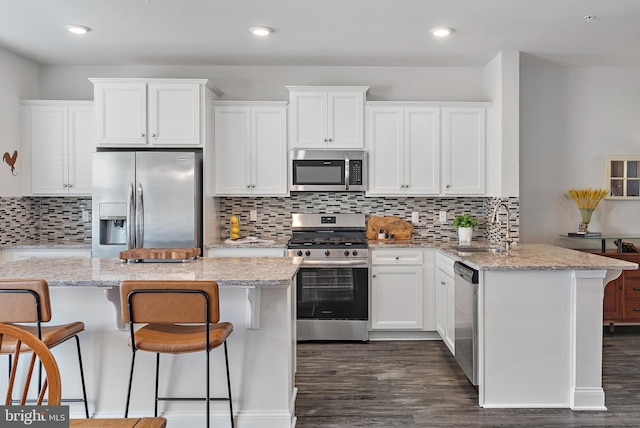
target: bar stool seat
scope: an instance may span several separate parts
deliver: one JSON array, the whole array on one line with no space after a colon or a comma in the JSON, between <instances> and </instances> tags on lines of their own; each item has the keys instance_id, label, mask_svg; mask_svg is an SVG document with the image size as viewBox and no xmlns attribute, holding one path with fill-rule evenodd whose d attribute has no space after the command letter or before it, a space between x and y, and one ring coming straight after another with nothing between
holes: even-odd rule
<instances>
[{"instance_id":1,"label":"bar stool seat","mask_svg":"<svg viewBox=\"0 0 640 428\"><path fill-rule=\"evenodd\" d=\"M206 325L200 325L195 326L191 325L187 326L171 324L150 324L136 331L135 336L135 344L137 349L158 353L167 353L174 354L196 352L206 349ZM233 324L226 322L210 325L209 340L209 348L212 349L222 345L233 330Z\"/></svg>"},{"instance_id":2,"label":"bar stool seat","mask_svg":"<svg viewBox=\"0 0 640 428\"><path fill-rule=\"evenodd\" d=\"M41 327L42 336L40 340L50 348L54 347L75 335L85 330L85 326L83 322L73 322L68 324L52 326L45 326ZM0 348L0 354L6 354L15 352L16 343L15 339L10 338L3 342ZM30 326L8 323L28 332L37 337L38 335L38 330L37 326ZM24 343L21 349L25 352L31 350Z\"/></svg>"}]
</instances>

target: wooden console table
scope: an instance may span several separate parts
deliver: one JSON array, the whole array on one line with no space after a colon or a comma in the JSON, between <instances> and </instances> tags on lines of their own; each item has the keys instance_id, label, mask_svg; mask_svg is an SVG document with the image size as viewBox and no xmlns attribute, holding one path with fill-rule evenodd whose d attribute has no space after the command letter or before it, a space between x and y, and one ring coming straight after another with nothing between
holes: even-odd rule
<instances>
[{"instance_id":1,"label":"wooden console table","mask_svg":"<svg viewBox=\"0 0 640 428\"><path fill-rule=\"evenodd\" d=\"M166 419L161 417L144 417L142 418L100 418L78 419L70 419L70 428L166 428Z\"/></svg>"}]
</instances>

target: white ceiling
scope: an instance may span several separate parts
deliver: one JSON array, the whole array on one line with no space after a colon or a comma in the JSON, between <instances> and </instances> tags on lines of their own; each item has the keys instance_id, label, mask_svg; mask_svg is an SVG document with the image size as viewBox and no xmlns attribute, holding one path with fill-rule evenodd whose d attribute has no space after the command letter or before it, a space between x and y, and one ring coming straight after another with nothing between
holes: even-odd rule
<instances>
[{"instance_id":1,"label":"white ceiling","mask_svg":"<svg viewBox=\"0 0 640 428\"><path fill-rule=\"evenodd\" d=\"M483 66L500 51L520 51L524 53L523 62L564 65L587 65L640 66L640 0L0 0L0 46L41 64L77 65L261 65L340 66ZM452 26L456 32L446 40L433 39L429 31L433 26ZM269 38L257 38L248 32L250 26L268 25L276 30ZM64 24L82 24L92 28L91 32L81 38L65 31ZM586 22L585 15L596 15L595 21Z\"/></svg>"}]
</instances>

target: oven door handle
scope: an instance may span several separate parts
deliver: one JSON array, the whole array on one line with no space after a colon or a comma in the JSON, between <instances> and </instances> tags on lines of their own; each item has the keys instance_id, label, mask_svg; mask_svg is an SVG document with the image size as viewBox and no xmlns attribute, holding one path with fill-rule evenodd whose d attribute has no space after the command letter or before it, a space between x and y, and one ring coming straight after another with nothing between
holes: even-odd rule
<instances>
[{"instance_id":1,"label":"oven door handle","mask_svg":"<svg viewBox=\"0 0 640 428\"><path fill-rule=\"evenodd\" d=\"M302 263L302 267L318 267L331 268L354 267L361 267L368 268L368 260L334 260L330 261L322 260L314 260L304 259Z\"/></svg>"}]
</instances>

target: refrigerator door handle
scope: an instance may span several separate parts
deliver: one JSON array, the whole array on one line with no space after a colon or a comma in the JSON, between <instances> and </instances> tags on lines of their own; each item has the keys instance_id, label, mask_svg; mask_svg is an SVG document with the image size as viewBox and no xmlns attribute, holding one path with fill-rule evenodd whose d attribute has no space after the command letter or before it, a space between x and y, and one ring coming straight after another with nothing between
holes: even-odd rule
<instances>
[{"instance_id":1,"label":"refrigerator door handle","mask_svg":"<svg viewBox=\"0 0 640 428\"><path fill-rule=\"evenodd\" d=\"M138 183L137 191L136 212L136 248L144 248L144 212L143 189L142 184Z\"/></svg>"},{"instance_id":2,"label":"refrigerator door handle","mask_svg":"<svg viewBox=\"0 0 640 428\"><path fill-rule=\"evenodd\" d=\"M127 214L126 218L127 230L127 249L131 249L135 247L135 236L134 231L135 215L134 192L134 184L130 183L127 202Z\"/></svg>"}]
</instances>

